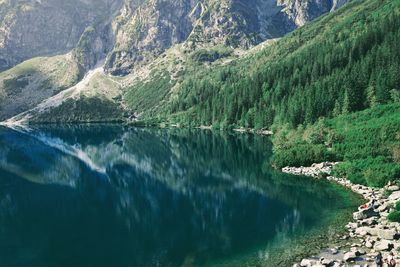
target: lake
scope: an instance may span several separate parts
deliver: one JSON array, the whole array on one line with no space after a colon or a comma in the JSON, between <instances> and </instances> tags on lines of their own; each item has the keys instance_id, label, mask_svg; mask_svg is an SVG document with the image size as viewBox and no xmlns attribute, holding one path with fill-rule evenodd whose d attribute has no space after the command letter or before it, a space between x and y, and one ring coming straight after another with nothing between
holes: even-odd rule
<instances>
[{"instance_id":1,"label":"lake","mask_svg":"<svg viewBox=\"0 0 400 267\"><path fill-rule=\"evenodd\" d=\"M130 128L115 125L69 126L69 127L53 126L36 127L31 130L0 128L0 266L67 267L115 266L120 267L169 266L290 266L293 260L313 251L334 236L351 216L351 212L357 205L357 197L337 185L304 177L296 177L273 170L268 161L273 151L270 139L265 137L195 130Z\"/></svg>"}]
</instances>

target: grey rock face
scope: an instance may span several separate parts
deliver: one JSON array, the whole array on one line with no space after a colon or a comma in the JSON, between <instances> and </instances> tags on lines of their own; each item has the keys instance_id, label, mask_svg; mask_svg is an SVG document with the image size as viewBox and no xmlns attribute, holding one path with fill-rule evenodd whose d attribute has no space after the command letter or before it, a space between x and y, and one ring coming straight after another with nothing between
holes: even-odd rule
<instances>
[{"instance_id":1,"label":"grey rock face","mask_svg":"<svg viewBox=\"0 0 400 267\"><path fill-rule=\"evenodd\" d=\"M86 28L79 41L76 48L73 51L73 56L76 61L82 69L87 70L91 69L96 66L96 64L101 62L113 48L114 42L113 32L110 25L105 25L97 28L97 29L90 26Z\"/></svg>"},{"instance_id":2,"label":"grey rock face","mask_svg":"<svg viewBox=\"0 0 400 267\"><path fill-rule=\"evenodd\" d=\"M139 62L144 63L152 59L174 44L180 43L186 40L193 28L194 21L201 15L202 9L200 1L189 0L163 0L141 1L134 0L126 2L120 16L116 18L115 22L116 34L116 43L114 49L108 57L106 64L108 71L114 74L121 75L126 74Z\"/></svg>"},{"instance_id":3,"label":"grey rock face","mask_svg":"<svg viewBox=\"0 0 400 267\"><path fill-rule=\"evenodd\" d=\"M120 9L123 0L27 0L5 0L0 2L0 70L9 68L27 59L38 56L51 55L63 53L75 48L84 30L89 26L97 26Z\"/></svg>"},{"instance_id":4,"label":"grey rock face","mask_svg":"<svg viewBox=\"0 0 400 267\"><path fill-rule=\"evenodd\" d=\"M198 47L218 45L246 48L256 45L265 40L282 36L307 22L344 4L349 0L146 0L2 0L0 4L0 71L11 67L27 59L38 56L53 55L68 52L76 48L75 55L85 69L92 67L100 59L107 56L105 67L107 72L118 75L128 74L135 68L149 62L175 44L184 43L185 50L192 51ZM94 30L88 31L91 26Z\"/></svg>"},{"instance_id":5,"label":"grey rock face","mask_svg":"<svg viewBox=\"0 0 400 267\"><path fill-rule=\"evenodd\" d=\"M109 56L106 65L106 70L112 74L121 75L128 74L134 67L147 63L173 45L181 43L185 43L185 48L191 51L199 47L218 45L230 46L235 48L239 47L247 49L268 39L280 37L322 14L329 12L343 5L347 0L249 0L164 0L141 1L133 0L126 3L120 16L116 20L116 46Z\"/></svg>"}]
</instances>

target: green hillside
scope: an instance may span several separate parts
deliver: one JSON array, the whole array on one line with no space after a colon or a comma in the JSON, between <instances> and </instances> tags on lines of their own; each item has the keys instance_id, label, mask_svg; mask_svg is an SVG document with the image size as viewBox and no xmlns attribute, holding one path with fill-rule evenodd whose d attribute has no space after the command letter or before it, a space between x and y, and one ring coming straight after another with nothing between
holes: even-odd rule
<instances>
[{"instance_id":1,"label":"green hillside","mask_svg":"<svg viewBox=\"0 0 400 267\"><path fill-rule=\"evenodd\" d=\"M6 71L0 73L0 121L25 111L34 107L42 101L76 84L83 77L82 69L73 57L68 54L50 57L39 57L28 60Z\"/></svg>"},{"instance_id":2,"label":"green hillside","mask_svg":"<svg viewBox=\"0 0 400 267\"><path fill-rule=\"evenodd\" d=\"M150 123L167 122L184 126L211 125L215 128L245 127L252 128L272 128L276 134L274 138L275 152L273 163L276 167L310 165L315 162L328 161L344 161L334 169L337 175L345 176L354 182L374 186L382 186L389 181L400 177L400 14L400 0L355 0L339 10L315 21L279 40L240 59L225 63L218 62L208 63L187 61L184 73L177 80L169 80L165 76L153 76L148 86L132 87L126 96L132 108L138 108L137 99L147 99L150 93L157 96L155 91L163 92L159 102L141 101L140 109L145 110L141 118ZM187 57L198 58L198 54ZM167 94L170 87L175 88Z\"/></svg>"},{"instance_id":3,"label":"green hillside","mask_svg":"<svg viewBox=\"0 0 400 267\"><path fill-rule=\"evenodd\" d=\"M272 162L276 167L293 166L308 166L315 162L320 162L328 160L343 162L336 166L334 171L336 176L345 177L355 183L381 187L388 182L400 177L400 103L382 105L359 112L339 116L332 119L321 119L313 125L301 126L294 129L287 125L279 127L276 134L273 138L274 148L274 154Z\"/></svg>"},{"instance_id":4,"label":"green hillside","mask_svg":"<svg viewBox=\"0 0 400 267\"><path fill-rule=\"evenodd\" d=\"M399 100L400 90L400 11L400 0L355 0L337 11L321 18L292 33L275 43L245 57L227 64L210 66L206 63L185 69L178 80L166 83L164 76L151 76L152 87L157 87L164 93L168 88L175 87L159 102L141 106L144 119L166 120L184 125L209 125L226 127L232 125L258 128L269 127L275 123L288 123L293 126L315 122L322 116L334 116L360 110L382 104ZM135 98L129 98L130 95L146 95L147 86L135 87L128 89L127 99L132 107L137 107Z\"/></svg>"}]
</instances>

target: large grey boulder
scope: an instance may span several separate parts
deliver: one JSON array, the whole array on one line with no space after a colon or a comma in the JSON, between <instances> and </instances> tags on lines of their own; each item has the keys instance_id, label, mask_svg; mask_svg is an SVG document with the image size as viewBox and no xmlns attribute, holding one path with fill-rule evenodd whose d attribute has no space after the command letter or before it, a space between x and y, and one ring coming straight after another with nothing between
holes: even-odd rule
<instances>
[{"instance_id":1,"label":"large grey boulder","mask_svg":"<svg viewBox=\"0 0 400 267\"><path fill-rule=\"evenodd\" d=\"M393 192L389 197L389 200L396 201L400 199L400 191L395 191L397 192Z\"/></svg>"},{"instance_id":2,"label":"large grey boulder","mask_svg":"<svg viewBox=\"0 0 400 267\"><path fill-rule=\"evenodd\" d=\"M301 267L310 267L315 266L318 262L314 260L307 259L303 259L300 264Z\"/></svg>"},{"instance_id":3,"label":"large grey boulder","mask_svg":"<svg viewBox=\"0 0 400 267\"><path fill-rule=\"evenodd\" d=\"M333 260L329 259L322 259L321 262L322 265L325 266L331 266L333 264Z\"/></svg>"},{"instance_id":4,"label":"large grey boulder","mask_svg":"<svg viewBox=\"0 0 400 267\"><path fill-rule=\"evenodd\" d=\"M354 260L357 258L357 253L354 251L350 251L352 252L348 252L344 254L343 260L347 262Z\"/></svg>"},{"instance_id":5,"label":"large grey boulder","mask_svg":"<svg viewBox=\"0 0 400 267\"><path fill-rule=\"evenodd\" d=\"M360 227L356 229L355 228L355 233L359 235L364 236L367 234L374 236L375 236L379 233L377 233L377 229L375 228L364 226L365 227Z\"/></svg>"},{"instance_id":6,"label":"large grey boulder","mask_svg":"<svg viewBox=\"0 0 400 267\"><path fill-rule=\"evenodd\" d=\"M397 232L393 229L378 229L377 232L378 237L382 238L380 239L390 240L394 240L397 234Z\"/></svg>"},{"instance_id":7,"label":"large grey boulder","mask_svg":"<svg viewBox=\"0 0 400 267\"><path fill-rule=\"evenodd\" d=\"M400 190L399 186L395 185L387 187L387 190L392 191L399 191Z\"/></svg>"},{"instance_id":8,"label":"large grey boulder","mask_svg":"<svg viewBox=\"0 0 400 267\"><path fill-rule=\"evenodd\" d=\"M362 220L367 219L373 217L379 217L379 213L375 211L374 210L372 207L358 211L354 213L353 212L353 216L354 220Z\"/></svg>"},{"instance_id":9,"label":"large grey boulder","mask_svg":"<svg viewBox=\"0 0 400 267\"><path fill-rule=\"evenodd\" d=\"M376 242L374 246L374 249L377 251L386 251L390 250L393 246L393 245L390 241L386 240L382 240L377 242Z\"/></svg>"}]
</instances>

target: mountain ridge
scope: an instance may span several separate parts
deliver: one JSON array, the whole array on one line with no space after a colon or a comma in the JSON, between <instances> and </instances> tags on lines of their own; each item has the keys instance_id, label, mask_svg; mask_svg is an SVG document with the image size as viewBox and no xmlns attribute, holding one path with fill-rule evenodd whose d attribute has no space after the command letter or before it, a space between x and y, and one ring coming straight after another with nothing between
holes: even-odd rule
<instances>
[{"instance_id":1,"label":"mountain ridge","mask_svg":"<svg viewBox=\"0 0 400 267\"><path fill-rule=\"evenodd\" d=\"M74 12L60 17L66 21L61 28L55 25L56 32L63 32L67 29L73 28L71 18L78 7L84 6L78 18L83 14L90 14L89 19L80 23L72 36L64 37L46 52L50 56L54 53L65 53L65 50L72 49L70 60L59 63L77 71L74 79L70 82L65 75L57 77L62 82L52 83L52 70L40 68L40 63L28 68L20 67L31 63L21 62L21 66L12 68L2 73L0 80L0 119L6 119L33 108L47 98L64 89L72 86L81 80L87 71L97 65L100 61L105 60L104 66L105 74L104 79L113 81L119 79L110 75L128 76L149 71L156 62L165 62L165 56L173 62L167 62L171 71L178 74L180 66L188 63L173 63L188 59L186 54L209 49L216 51L214 56L218 58L231 54L231 49L235 49L234 54L239 54L269 38L283 35L317 16L330 11L339 5L335 2L322 0L296 1L252 0L254 7L249 9L249 3L242 0L227 0L221 1L207 0L197 1L169 0L134 0L125 2L104 0L100 6L88 11L94 1L75 0L69 4L55 0L34 1L30 0L3 0L0 4L12 6L14 8L2 9L0 25L10 25L0 27L0 61L4 66L12 66L27 57L46 54L42 49L30 49L12 45L18 40L27 39L23 42L29 42L31 47L43 47L48 38L57 39L52 33L51 23L53 18L59 16L58 11L51 16L52 10L64 7L66 13L71 5ZM13 36L21 24L27 24L20 29L38 29L38 23L29 23L29 19L35 19L37 15L46 26L42 33L31 37L22 33L18 38L4 38L8 36ZM36 97L34 101L15 101L15 99L28 99L33 90L37 90L40 97ZM181 50L176 57L167 55L166 50ZM111 98L100 93L101 98L116 102ZM97 11L100 15L101 19L93 20ZM26 72L16 71L18 69L30 69ZM26 11L12 12L16 9ZM268 7L264 11L260 7ZM46 9L45 15L41 8ZM7 53L11 49L14 53ZM13 109L7 108L14 105ZM300 8L303 12L297 12ZM108 9L103 7L113 7Z\"/></svg>"}]
</instances>

